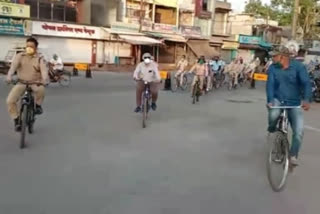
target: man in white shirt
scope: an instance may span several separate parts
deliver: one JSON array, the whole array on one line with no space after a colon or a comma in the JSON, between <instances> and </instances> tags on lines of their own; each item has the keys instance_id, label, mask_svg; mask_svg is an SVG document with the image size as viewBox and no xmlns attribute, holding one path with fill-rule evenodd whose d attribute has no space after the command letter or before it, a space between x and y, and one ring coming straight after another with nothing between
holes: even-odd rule
<instances>
[{"instance_id":1,"label":"man in white shirt","mask_svg":"<svg viewBox=\"0 0 320 214\"><path fill-rule=\"evenodd\" d=\"M159 87L159 83L161 80L160 74L158 68L158 64L153 61L152 59L152 55L149 53L145 53L142 58L143 58L143 62L139 63L136 68L134 72L133 78L137 81L136 90L136 102L137 106L135 110L136 113L141 112L142 99L142 95L144 91L144 86L145 88L144 82L148 82L150 85L150 89L152 97L152 101L151 108L156 111L157 106L156 104L158 96Z\"/></svg>"},{"instance_id":2,"label":"man in white shirt","mask_svg":"<svg viewBox=\"0 0 320 214\"><path fill-rule=\"evenodd\" d=\"M64 68L62 60L57 54L54 54L52 59L50 61L50 68L51 66L50 72L50 76L54 78L60 73L63 72L63 68Z\"/></svg>"}]
</instances>

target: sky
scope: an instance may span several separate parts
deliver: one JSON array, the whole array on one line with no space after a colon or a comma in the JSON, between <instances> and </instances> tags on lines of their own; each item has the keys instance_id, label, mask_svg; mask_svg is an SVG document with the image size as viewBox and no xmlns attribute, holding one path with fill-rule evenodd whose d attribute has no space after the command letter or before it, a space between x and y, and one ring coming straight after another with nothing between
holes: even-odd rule
<instances>
[{"instance_id":1,"label":"sky","mask_svg":"<svg viewBox=\"0 0 320 214\"><path fill-rule=\"evenodd\" d=\"M245 6L245 2L250 1L248 0L226 0L232 4L232 8L234 11L235 12L241 12L243 11ZM270 0L262 0L263 3L270 3Z\"/></svg>"}]
</instances>

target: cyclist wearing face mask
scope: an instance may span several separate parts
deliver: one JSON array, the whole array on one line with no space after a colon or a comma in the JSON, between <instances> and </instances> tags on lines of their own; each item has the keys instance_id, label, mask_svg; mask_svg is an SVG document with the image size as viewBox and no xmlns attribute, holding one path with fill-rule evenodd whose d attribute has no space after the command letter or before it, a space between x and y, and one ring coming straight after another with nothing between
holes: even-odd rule
<instances>
[{"instance_id":1,"label":"cyclist wearing face mask","mask_svg":"<svg viewBox=\"0 0 320 214\"><path fill-rule=\"evenodd\" d=\"M143 62L139 63L136 68L134 72L133 78L137 81L136 90L136 104L137 106L134 112L138 113L141 112L142 108L141 109L142 101L142 95L145 87L144 83L147 82L150 84L150 89L152 97L152 102L151 107L154 111L158 108L156 103L158 98L159 84L161 80L160 74L158 68L158 64L152 60L153 58L151 54L149 53L144 53L142 59L143 57Z\"/></svg>"},{"instance_id":2,"label":"cyclist wearing face mask","mask_svg":"<svg viewBox=\"0 0 320 214\"><path fill-rule=\"evenodd\" d=\"M201 56L198 60L198 62L191 68L190 73L195 73L194 79L193 80L191 90L191 94L193 91L193 89L197 81L201 82L200 83L200 88L202 93L203 89L203 87L205 78L208 74L208 67L204 56Z\"/></svg>"},{"instance_id":3,"label":"cyclist wearing face mask","mask_svg":"<svg viewBox=\"0 0 320 214\"><path fill-rule=\"evenodd\" d=\"M47 67L45 61L41 55L37 52L38 42L35 38L28 38L26 42L26 47L25 52L20 53L15 57L13 61L10 69L7 76L7 82L10 83L12 82L12 77L16 71L17 73L18 79L25 82L38 82L46 85L48 78L48 72ZM8 96L7 101L8 110L11 117L14 121L16 131L19 131L20 129L19 117L17 103L19 99L23 94L27 86L19 83L13 87ZM43 111L41 105L44 99L44 95L45 91L44 86L31 85L31 87L35 95L36 109L36 114L42 114Z\"/></svg>"}]
</instances>

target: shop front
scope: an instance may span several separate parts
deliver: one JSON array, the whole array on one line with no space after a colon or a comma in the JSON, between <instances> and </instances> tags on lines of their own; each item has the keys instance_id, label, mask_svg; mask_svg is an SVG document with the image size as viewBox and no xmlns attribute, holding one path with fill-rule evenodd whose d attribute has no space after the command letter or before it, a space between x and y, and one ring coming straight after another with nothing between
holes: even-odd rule
<instances>
[{"instance_id":1,"label":"shop front","mask_svg":"<svg viewBox=\"0 0 320 214\"><path fill-rule=\"evenodd\" d=\"M24 21L21 19L17 19L5 17L0 17L0 48L1 46L0 53L0 61L3 61L9 51L16 48L23 48L25 45L25 41L26 39L24 31Z\"/></svg>"},{"instance_id":2,"label":"shop front","mask_svg":"<svg viewBox=\"0 0 320 214\"><path fill-rule=\"evenodd\" d=\"M30 17L30 8L28 5L16 4L13 3L0 1L0 48L1 46L0 53L0 61L4 61L5 58L8 52L13 49L21 48L25 46L25 26L24 19Z\"/></svg>"},{"instance_id":3,"label":"shop front","mask_svg":"<svg viewBox=\"0 0 320 214\"><path fill-rule=\"evenodd\" d=\"M158 58L158 62L162 64L175 64L181 57L181 56L185 54L186 41L187 41L179 32L178 28L174 25L159 24L155 23L152 31L145 32L146 34L147 35L158 40L162 41L163 44L160 46L157 54Z\"/></svg>"},{"instance_id":4,"label":"shop front","mask_svg":"<svg viewBox=\"0 0 320 214\"><path fill-rule=\"evenodd\" d=\"M263 61L264 63L264 58L268 56L268 52L272 46L268 43L264 41L262 37L254 36L239 35L239 42L240 44L238 54L240 56L247 62L251 61L253 59L258 57L262 63Z\"/></svg>"},{"instance_id":5,"label":"shop front","mask_svg":"<svg viewBox=\"0 0 320 214\"><path fill-rule=\"evenodd\" d=\"M237 41L231 40L224 40L223 42L221 54L221 58L226 62L229 63L234 59L237 57L238 53L239 43Z\"/></svg>"},{"instance_id":6,"label":"shop front","mask_svg":"<svg viewBox=\"0 0 320 214\"><path fill-rule=\"evenodd\" d=\"M51 58L52 54L58 54L63 60L66 64L79 63L86 63L94 65L98 63L104 63L103 57L104 53L102 52L104 44L103 40L106 38L105 34L101 28L82 25L47 22L35 21L31 21L30 33L39 40L39 49L47 58Z\"/></svg>"}]
</instances>

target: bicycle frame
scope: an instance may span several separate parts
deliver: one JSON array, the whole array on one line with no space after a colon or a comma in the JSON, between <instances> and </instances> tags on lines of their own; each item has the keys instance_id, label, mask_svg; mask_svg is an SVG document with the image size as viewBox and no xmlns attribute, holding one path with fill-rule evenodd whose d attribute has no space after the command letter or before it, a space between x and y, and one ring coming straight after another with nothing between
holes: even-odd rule
<instances>
[{"instance_id":1,"label":"bicycle frame","mask_svg":"<svg viewBox=\"0 0 320 214\"><path fill-rule=\"evenodd\" d=\"M289 122L288 115L288 110L291 109L297 109L302 107L300 106L277 106L275 107L269 107L272 109L281 109L281 113L279 118L278 121L278 130L287 135L288 133Z\"/></svg>"}]
</instances>

